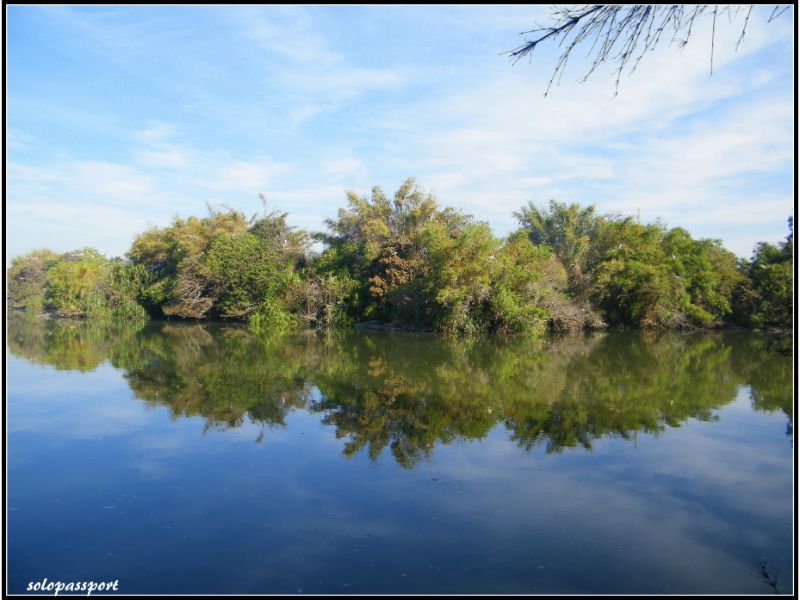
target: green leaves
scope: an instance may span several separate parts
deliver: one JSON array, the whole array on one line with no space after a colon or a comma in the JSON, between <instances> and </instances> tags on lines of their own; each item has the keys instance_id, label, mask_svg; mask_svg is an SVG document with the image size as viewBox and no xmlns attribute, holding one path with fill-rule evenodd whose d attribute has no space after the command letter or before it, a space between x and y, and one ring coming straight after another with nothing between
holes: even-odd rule
<instances>
[{"instance_id":1,"label":"green leaves","mask_svg":"<svg viewBox=\"0 0 800 600\"><path fill-rule=\"evenodd\" d=\"M757 327L770 327L791 330L793 322L793 225L793 221L790 217L789 222L790 232L786 241L778 245L760 243L756 247L751 261L744 261L742 268L747 276L747 280L739 283L733 293L734 315L740 322Z\"/></svg>"},{"instance_id":2,"label":"green leaves","mask_svg":"<svg viewBox=\"0 0 800 600\"><path fill-rule=\"evenodd\" d=\"M148 314L189 319L230 319L248 322L259 330L302 325L318 328L375 319L405 327L468 334L487 332L537 334L546 329L573 331L615 325L649 328L710 327L729 321L759 327L792 328L793 231L781 245L758 244L751 261L740 261L717 240L695 239L684 228L667 229L662 223L642 224L638 218L596 215L595 208L551 201L545 209L530 203L515 214L522 226L505 239L496 237L489 226L451 208L442 208L409 177L391 198L374 186L368 196L347 192L347 206L326 222L329 232L314 234L313 239L326 245L321 255L310 251L311 235L287 225L287 214L274 211L250 218L232 209L213 211L203 218L175 218L168 227L148 229L136 238L125 260L109 260L90 247L61 255L43 249L14 259L8 270L8 307L35 312L48 310L65 317L141 319Z\"/></svg>"}]
</instances>

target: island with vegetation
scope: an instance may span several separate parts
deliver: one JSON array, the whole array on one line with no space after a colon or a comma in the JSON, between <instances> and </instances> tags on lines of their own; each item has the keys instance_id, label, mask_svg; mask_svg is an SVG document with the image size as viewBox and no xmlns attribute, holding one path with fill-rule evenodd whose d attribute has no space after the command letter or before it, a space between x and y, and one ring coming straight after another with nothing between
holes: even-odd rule
<instances>
[{"instance_id":1,"label":"island with vegetation","mask_svg":"<svg viewBox=\"0 0 800 600\"><path fill-rule=\"evenodd\" d=\"M462 333L539 334L548 330L571 331L617 326L640 328L677 329L730 325L792 331L793 223L789 217L789 236L780 244L758 243L750 260L739 259L718 240L694 239L684 228L668 228L661 222L645 224L630 216L597 214L594 208L550 202L546 209L530 203L515 214L520 227L501 240L488 225L452 208L441 208L434 197L408 178L391 199L376 186L367 197L348 191L347 206L326 222L329 232L311 234L287 225L287 214L273 211L250 217L234 209L213 210L205 217L175 218L169 227L154 227L138 235L124 258L108 259L90 247L61 254L41 249L13 259L7 271L7 306L30 314L92 319L141 320L152 318L247 321L254 332L356 325L368 327Z\"/></svg>"}]
</instances>

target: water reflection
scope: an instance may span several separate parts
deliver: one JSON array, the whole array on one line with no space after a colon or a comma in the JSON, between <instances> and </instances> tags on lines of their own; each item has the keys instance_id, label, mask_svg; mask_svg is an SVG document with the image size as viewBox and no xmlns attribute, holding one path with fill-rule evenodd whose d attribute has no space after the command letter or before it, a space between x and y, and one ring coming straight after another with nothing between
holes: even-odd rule
<instances>
[{"instance_id":1,"label":"water reflection","mask_svg":"<svg viewBox=\"0 0 800 600\"><path fill-rule=\"evenodd\" d=\"M89 371L106 361L121 370L135 396L153 406L167 406L175 418L202 415L209 428L233 428L249 419L267 426L283 426L287 413L300 407L319 414L323 423L334 427L348 457L364 450L374 459L388 447L397 463L410 469L439 445L462 439L480 439L501 422L519 447L526 450L542 444L549 453L578 446L590 450L594 441L606 435L634 439L639 431L657 435L690 419L714 420L715 410L734 400L738 386L749 386L753 407L761 411L783 411L788 418L787 435L792 433L792 359L768 350L765 340L749 333L660 334L617 331L601 335L554 338L535 342L525 339L449 339L431 335L340 331L325 335L307 332L277 337L255 337L242 327L217 324L152 323L136 325L34 320L12 316L8 324L8 348L12 354L60 369Z\"/></svg>"}]
</instances>

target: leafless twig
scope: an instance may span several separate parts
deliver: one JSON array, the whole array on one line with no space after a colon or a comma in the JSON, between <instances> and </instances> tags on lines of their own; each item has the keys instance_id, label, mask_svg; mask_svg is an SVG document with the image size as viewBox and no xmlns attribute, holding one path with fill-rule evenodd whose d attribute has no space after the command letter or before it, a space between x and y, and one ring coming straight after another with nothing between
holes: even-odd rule
<instances>
[{"instance_id":1,"label":"leafless twig","mask_svg":"<svg viewBox=\"0 0 800 600\"><path fill-rule=\"evenodd\" d=\"M588 71L580 80L584 81L602 64L607 61L616 63L615 90L618 91L621 74L631 64L630 74L634 72L646 53L655 49L661 40L664 31L673 31L669 43L677 42L681 47L688 43L695 20L705 13L713 14L710 70L713 75L713 57L718 16L727 14L731 19L743 9L747 9L744 25L736 45L737 51L743 40L752 10L752 5L697 5L693 7L682 5L601 5L597 4L572 7L559 7L554 9L551 25L538 27L520 34L535 36L518 47L505 53L515 63L525 56L530 57L537 46L548 40L557 40L560 47L564 47L548 83L545 96L549 93L551 86L560 80L572 51L581 44L592 41L587 57L592 61ZM770 16L770 22L785 12L790 6L776 5Z\"/></svg>"}]
</instances>

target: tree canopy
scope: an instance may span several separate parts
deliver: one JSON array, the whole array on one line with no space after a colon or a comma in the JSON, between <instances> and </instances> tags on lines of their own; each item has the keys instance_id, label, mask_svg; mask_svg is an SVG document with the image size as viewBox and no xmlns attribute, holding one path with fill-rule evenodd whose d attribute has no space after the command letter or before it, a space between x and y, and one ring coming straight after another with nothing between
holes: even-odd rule
<instances>
[{"instance_id":1,"label":"tree canopy","mask_svg":"<svg viewBox=\"0 0 800 600\"><path fill-rule=\"evenodd\" d=\"M169 226L149 229L136 237L125 259L108 259L90 247L62 254L41 250L14 259L8 270L8 301L11 308L72 318L135 320L148 318L242 320L258 331L288 330L299 327L327 328L355 323L461 334L493 333L537 335L547 330L569 331L616 326L647 328L711 327L725 324L792 329L793 233L778 245L759 243L750 260L739 260L716 239L694 239L687 230L618 215L599 215L594 207L550 201L547 207L529 203L515 213L520 227L503 238L495 235L489 225L451 208L443 207L410 177L391 198L375 186L368 196L349 191L346 206L326 223L328 231L312 235L287 225L287 214L274 211L248 217L234 210L210 211L206 217L175 218ZM324 244L320 253L310 251L312 238Z\"/></svg>"}]
</instances>

